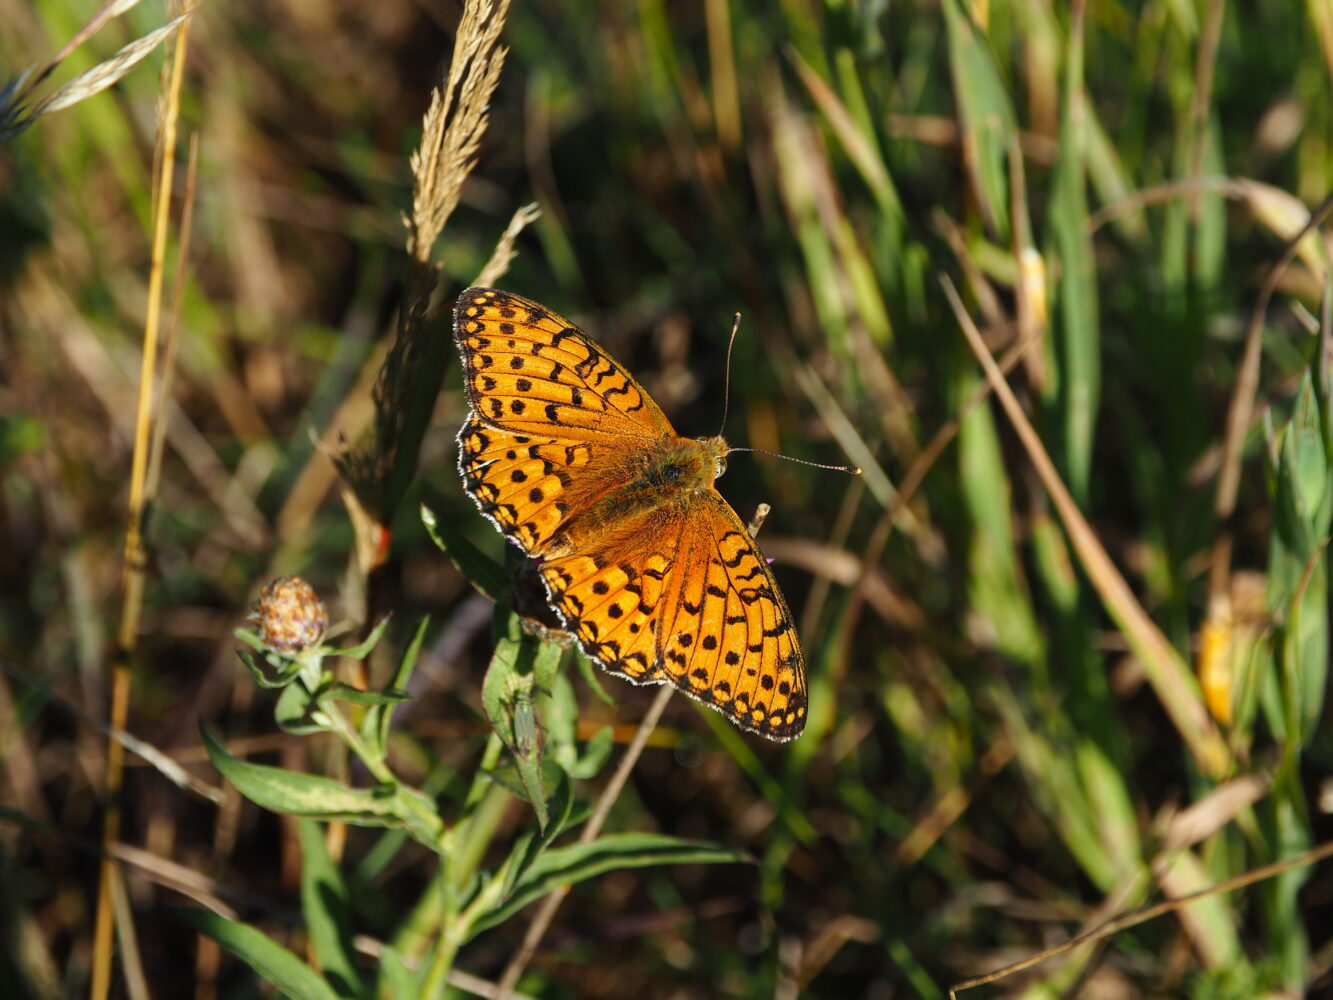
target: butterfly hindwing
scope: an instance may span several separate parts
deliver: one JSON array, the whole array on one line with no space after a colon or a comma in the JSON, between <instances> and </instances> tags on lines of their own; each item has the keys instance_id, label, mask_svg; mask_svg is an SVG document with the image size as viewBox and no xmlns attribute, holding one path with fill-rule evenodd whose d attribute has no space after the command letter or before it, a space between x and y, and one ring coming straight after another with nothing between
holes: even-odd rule
<instances>
[{"instance_id":1,"label":"butterfly hindwing","mask_svg":"<svg viewBox=\"0 0 1333 1000\"><path fill-rule=\"evenodd\" d=\"M676 562L669 585L667 606L659 620L658 631L663 667L670 682L687 694L718 709L742 727L776 740L789 740L800 733L806 720L807 698L804 661L790 612L768 565L739 517L716 492L710 490L693 499L680 546L683 557Z\"/></svg>"},{"instance_id":2,"label":"butterfly hindwing","mask_svg":"<svg viewBox=\"0 0 1333 1000\"><path fill-rule=\"evenodd\" d=\"M639 684L660 683L668 679L663 671L658 640L660 618L669 611L665 600L671 567L677 558L683 527L682 519L667 512L644 536L652 541L632 551L593 550L543 562L541 572L553 604L586 653L607 670Z\"/></svg>"},{"instance_id":3,"label":"butterfly hindwing","mask_svg":"<svg viewBox=\"0 0 1333 1000\"><path fill-rule=\"evenodd\" d=\"M740 519L717 493L708 491L691 498L689 503L642 526L637 534L652 541L634 552L593 550L546 562L540 567L553 603L587 655L607 670L640 684L665 682L726 715L742 727L778 741L798 736L804 725L807 699L803 659L789 611L769 568Z\"/></svg>"}]
</instances>

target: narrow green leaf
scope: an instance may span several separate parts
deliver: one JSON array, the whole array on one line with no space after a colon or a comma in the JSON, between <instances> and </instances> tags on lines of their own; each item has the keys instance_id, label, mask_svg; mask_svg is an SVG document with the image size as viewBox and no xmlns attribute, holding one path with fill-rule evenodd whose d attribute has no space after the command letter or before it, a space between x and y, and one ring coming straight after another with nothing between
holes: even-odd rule
<instances>
[{"instance_id":1,"label":"narrow green leaf","mask_svg":"<svg viewBox=\"0 0 1333 1000\"><path fill-rule=\"evenodd\" d=\"M996 236L1004 242L1009 239L1008 182L1007 158L1010 141L1016 133L1016 117L1008 97L1008 90L987 40L956 0L945 0L942 6L948 31L950 68L952 73L960 127L964 136L965 164L971 175L978 200Z\"/></svg>"},{"instance_id":2,"label":"narrow green leaf","mask_svg":"<svg viewBox=\"0 0 1333 1000\"><path fill-rule=\"evenodd\" d=\"M395 705L411 700L411 695L406 691L391 689L380 691L369 691L358 689L342 683L337 683L331 687L329 693L331 697L337 700L359 705L378 706Z\"/></svg>"},{"instance_id":3,"label":"narrow green leaf","mask_svg":"<svg viewBox=\"0 0 1333 1000\"><path fill-rule=\"evenodd\" d=\"M339 1000L339 996L324 978L311 969L295 955L250 925L229 919L206 910L183 908L180 912L185 920L199 931L239 958L259 975L279 989L285 996L299 1000Z\"/></svg>"},{"instance_id":4,"label":"narrow green leaf","mask_svg":"<svg viewBox=\"0 0 1333 1000\"><path fill-rule=\"evenodd\" d=\"M1060 266L1047 270L1059 275L1051 318L1058 365L1058 379L1051 383L1057 392L1061 426L1059 455L1066 482L1081 506L1086 505L1092 466L1092 447L1101 389L1099 309L1094 259L1088 225L1085 121L1075 110L1083 102L1083 52L1081 38L1071 37L1067 54L1059 151L1052 182L1048 244Z\"/></svg>"},{"instance_id":5,"label":"narrow green leaf","mask_svg":"<svg viewBox=\"0 0 1333 1000\"><path fill-rule=\"evenodd\" d=\"M415 997L419 991L419 973L409 968L401 953L391 945L385 944L380 952L378 984L374 995L382 997Z\"/></svg>"},{"instance_id":6,"label":"narrow green leaf","mask_svg":"<svg viewBox=\"0 0 1333 1000\"><path fill-rule=\"evenodd\" d=\"M380 706L372 706L367 712L361 728L363 734L381 756L386 754L395 703L391 702ZM386 692L403 693L406 689L419 657L429 622L429 615L422 619L410 644L395 672L386 685Z\"/></svg>"},{"instance_id":7,"label":"narrow green leaf","mask_svg":"<svg viewBox=\"0 0 1333 1000\"><path fill-rule=\"evenodd\" d=\"M321 825L309 819L300 819L297 825L302 852L301 890L303 912L312 943L326 978L342 997L367 997L366 988L357 969L350 918L349 893L338 869L328 854Z\"/></svg>"},{"instance_id":8,"label":"narrow green leaf","mask_svg":"<svg viewBox=\"0 0 1333 1000\"><path fill-rule=\"evenodd\" d=\"M1042 680L1045 673L1045 646L1033 611L1013 535L1013 513L1002 453L991 410L978 406L959 419L958 449L959 475L963 497L974 526L969 555L968 589L971 607L985 622L995 649L1025 664ZM977 382L971 375L960 377L956 395L965 399Z\"/></svg>"},{"instance_id":9,"label":"narrow green leaf","mask_svg":"<svg viewBox=\"0 0 1333 1000\"><path fill-rule=\"evenodd\" d=\"M540 641L525 631L517 614L497 610L497 617L503 619L503 631L483 681L482 700L488 719L510 752L526 799L532 804L540 826L544 829L548 822L542 764L542 745L538 733L534 702L543 679L550 684L563 652L553 644Z\"/></svg>"},{"instance_id":10,"label":"narrow green leaf","mask_svg":"<svg viewBox=\"0 0 1333 1000\"><path fill-rule=\"evenodd\" d=\"M575 661L581 677L599 700L608 705L615 705L616 701L606 690L602 683L601 677L589 658L580 649L576 651Z\"/></svg>"},{"instance_id":11,"label":"narrow green leaf","mask_svg":"<svg viewBox=\"0 0 1333 1000\"><path fill-rule=\"evenodd\" d=\"M1328 455L1322 413L1311 372L1307 370L1296 398L1293 415L1278 435L1278 460L1269 472L1274 521L1270 532L1269 587L1271 604L1282 611L1278 662L1282 668L1277 684L1264 687L1264 711L1271 725L1288 741L1287 750L1294 754L1312 738L1321 716L1328 670L1329 628L1327 613L1328 573L1326 555L1322 554L1333 518L1333 463Z\"/></svg>"},{"instance_id":12,"label":"narrow green leaf","mask_svg":"<svg viewBox=\"0 0 1333 1000\"><path fill-rule=\"evenodd\" d=\"M462 574L483 594L499 604L509 604L509 583L501 567L475 547L448 519L440 519L426 504L421 505L421 517L428 534L440 550L448 555Z\"/></svg>"},{"instance_id":13,"label":"narrow green leaf","mask_svg":"<svg viewBox=\"0 0 1333 1000\"><path fill-rule=\"evenodd\" d=\"M1261 898L1264 930L1272 955L1280 962L1282 979L1293 995L1301 995L1307 986L1311 959L1307 923L1303 920L1299 896L1301 888L1311 879L1313 868L1301 867L1281 873L1257 887ZM1294 768L1279 776L1272 795L1261 811L1262 830L1273 860L1290 858L1309 849L1314 841L1309 828L1307 803Z\"/></svg>"},{"instance_id":14,"label":"narrow green leaf","mask_svg":"<svg viewBox=\"0 0 1333 1000\"><path fill-rule=\"evenodd\" d=\"M355 659L362 659L377 645L387 626L391 616L386 614L375 626L367 638L357 645L346 648L331 648L327 649L327 655L345 657Z\"/></svg>"},{"instance_id":15,"label":"narrow green leaf","mask_svg":"<svg viewBox=\"0 0 1333 1000\"><path fill-rule=\"evenodd\" d=\"M509 897L498 907L480 918L471 929L475 933L503 922L530 903L560 887L573 885L609 871L672 864L690 864L753 863L753 858L743 852L713 844L690 841L659 834L629 833L607 835L587 844L577 844L545 850L518 881Z\"/></svg>"},{"instance_id":16,"label":"narrow green leaf","mask_svg":"<svg viewBox=\"0 0 1333 1000\"><path fill-rule=\"evenodd\" d=\"M564 772L557 769L549 802L551 815L550 821L539 836L528 834L517 843L511 852L510 862L504 872L506 882L504 892L506 898L513 892L514 888L535 862L557 837L570 827L570 823L574 816L574 800L572 783Z\"/></svg>"},{"instance_id":17,"label":"narrow green leaf","mask_svg":"<svg viewBox=\"0 0 1333 1000\"><path fill-rule=\"evenodd\" d=\"M585 743L583 753L565 768L571 777L582 780L590 779L598 774L607 761L614 746L614 728L608 725L601 728Z\"/></svg>"},{"instance_id":18,"label":"narrow green leaf","mask_svg":"<svg viewBox=\"0 0 1333 1000\"><path fill-rule=\"evenodd\" d=\"M1227 201L1221 194L1205 190L1197 194L1197 217L1195 221L1192 260L1193 274L1197 287L1204 289L1216 289L1224 279L1227 249ZM1201 171L1204 177L1226 176L1228 168L1222 144L1222 132L1217 116L1213 112L1195 141L1202 143Z\"/></svg>"}]
</instances>

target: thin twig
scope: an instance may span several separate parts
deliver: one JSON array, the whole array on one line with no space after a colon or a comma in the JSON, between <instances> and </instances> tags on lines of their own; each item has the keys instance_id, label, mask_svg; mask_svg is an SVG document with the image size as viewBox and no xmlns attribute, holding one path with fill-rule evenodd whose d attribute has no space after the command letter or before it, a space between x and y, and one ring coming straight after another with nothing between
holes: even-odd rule
<instances>
[{"instance_id":1,"label":"thin twig","mask_svg":"<svg viewBox=\"0 0 1333 1000\"><path fill-rule=\"evenodd\" d=\"M1329 841L1297 857L1269 864L1201 890L1155 904L1117 917L1074 937L1063 943L988 974L954 985L949 990L951 1000L955 1000L959 992L996 981L1041 963L1057 955L1085 944L1111 935L1159 916L1179 909L1195 901L1213 895L1232 891L1316 862L1333 855L1333 841Z\"/></svg>"},{"instance_id":2,"label":"thin twig","mask_svg":"<svg viewBox=\"0 0 1333 1000\"><path fill-rule=\"evenodd\" d=\"M162 361L162 375L159 381L155 410L157 417L154 423L147 477L146 495L155 496L159 486L168 425L165 415L170 405L178 346L179 318L186 286L197 178L199 138L197 132L191 136L177 245L177 264L167 322Z\"/></svg>"},{"instance_id":3,"label":"thin twig","mask_svg":"<svg viewBox=\"0 0 1333 1000\"><path fill-rule=\"evenodd\" d=\"M8 662L0 661L0 670L42 695L46 699L74 714L112 741L137 755L178 786L217 804L223 802L224 794L222 790L195 777L175 760L149 743L139 739L123 729L107 723L70 700L65 698L36 678Z\"/></svg>"}]
</instances>

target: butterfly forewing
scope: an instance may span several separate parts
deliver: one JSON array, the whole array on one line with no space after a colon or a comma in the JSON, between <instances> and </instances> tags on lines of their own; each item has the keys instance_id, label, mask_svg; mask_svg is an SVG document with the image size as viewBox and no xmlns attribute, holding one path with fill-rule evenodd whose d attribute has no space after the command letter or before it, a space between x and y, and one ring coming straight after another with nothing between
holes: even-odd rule
<instances>
[{"instance_id":1,"label":"butterfly forewing","mask_svg":"<svg viewBox=\"0 0 1333 1000\"><path fill-rule=\"evenodd\" d=\"M473 412L487 422L516 434L580 440L620 440L626 437L661 437L675 433L660 409L624 368L568 321L532 301L495 289L471 288L461 295L455 311L455 336L464 359L465 386Z\"/></svg>"},{"instance_id":2,"label":"butterfly forewing","mask_svg":"<svg viewBox=\"0 0 1333 1000\"><path fill-rule=\"evenodd\" d=\"M535 558L552 606L589 656L610 671L637 683L668 683L725 714L739 726L779 741L794 738L804 727L807 697L803 658L788 609L767 564L741 520L712 487L712 460L725 454L725 443L682 442L653 400L616 361L564 319L535 303L499 290L474 288L462 293L455 314L455 334L464 362L465 387L473 412L459 433L459 464L466 490L500 531ZM683 476L679 488L658 481L640 490L642 470L670 471L681 460L695 473L700 453L707 476Z\"/></svg>"}]
</instances>

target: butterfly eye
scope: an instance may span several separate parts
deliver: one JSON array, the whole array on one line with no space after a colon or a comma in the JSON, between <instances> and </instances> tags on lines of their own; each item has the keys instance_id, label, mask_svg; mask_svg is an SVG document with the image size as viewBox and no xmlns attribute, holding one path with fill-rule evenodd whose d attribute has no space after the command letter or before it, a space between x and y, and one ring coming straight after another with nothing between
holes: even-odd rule
<instances>
[{"instance_id":1,"label":"butterfly eye","mask_svg":"<svg viewBox=\"0 0 1333 1000\"><path fill-rule=\"evenodd\" d=\"M718 456L715 461L715 478L719 478L726 472L727 464L725 456Z\"/></svg>"}]
</instances>

